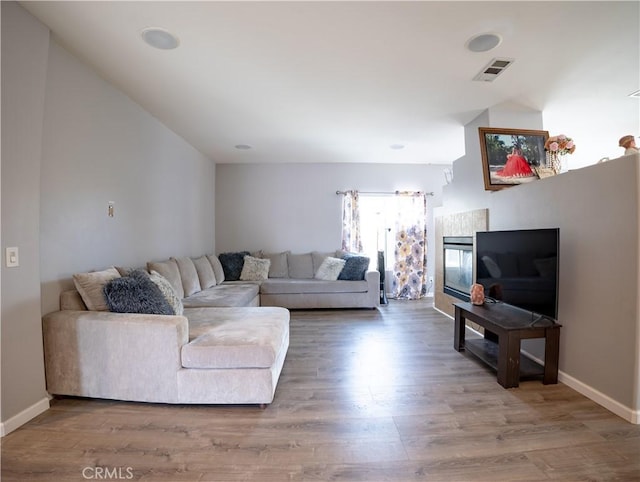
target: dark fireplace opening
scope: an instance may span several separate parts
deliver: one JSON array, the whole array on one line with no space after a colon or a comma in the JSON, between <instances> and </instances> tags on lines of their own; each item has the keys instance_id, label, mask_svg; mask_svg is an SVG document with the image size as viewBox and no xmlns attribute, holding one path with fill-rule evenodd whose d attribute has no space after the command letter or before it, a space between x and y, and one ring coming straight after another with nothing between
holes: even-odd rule
<instances>
[{"instance_id":1,"label":"dark fireplace opening","mask_svg":"<svg viewBox=\"0 0 640 482\"><path fill-rule=\"evenodd\" d=\"M470 301L470 292L473 281L473 236L461 236L457 237L443 237L444 283L444 292L450 295L466 301Z\"/></svg>"}]
</instances>

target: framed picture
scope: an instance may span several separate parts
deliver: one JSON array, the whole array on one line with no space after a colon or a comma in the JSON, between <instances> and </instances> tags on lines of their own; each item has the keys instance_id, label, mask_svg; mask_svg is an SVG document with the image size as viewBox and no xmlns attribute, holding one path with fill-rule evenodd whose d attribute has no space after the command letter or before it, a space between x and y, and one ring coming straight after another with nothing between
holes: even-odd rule
<instances>
[{"instance_id":1,"label":"framed picture","mask_svg":"<svg viewBox=\"0 0 640 482\"><path fill-rule=\"evenodd\" d=\"M510 129L504 128L488 128L480 127L479 132L485 190L496 190L515 185L531 182L538 179L537 171L546 168L546 156L544 146L549 136L547 131Z\"/></svg>"}]
</instances>

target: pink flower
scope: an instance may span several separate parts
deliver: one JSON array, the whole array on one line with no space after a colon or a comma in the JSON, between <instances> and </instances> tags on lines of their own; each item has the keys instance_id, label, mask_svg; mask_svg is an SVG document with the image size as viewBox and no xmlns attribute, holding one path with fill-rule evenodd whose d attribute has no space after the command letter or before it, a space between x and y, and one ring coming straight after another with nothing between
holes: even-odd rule
<instances>
[{"instance_id":1,"label":"pink flower","mask_svg":"<svg viewBox=\"0 0 640 482\"><path fill-rule=\"evenodd\" d=\"M572 140L569 140L566 145L566 148L569 149L573 148L574 144Z\"/></svg>"},{"instance_id":2,"label":"pink flower","mask_svg":"<svg viewBox=\"0 0 640 482\"><path fill-rule=\"evenodd\" d=\"M559 146L558 142L552 142L549 146L549 150L552 151L557 151L559 147Z\"/></svg>"}]
</instances>

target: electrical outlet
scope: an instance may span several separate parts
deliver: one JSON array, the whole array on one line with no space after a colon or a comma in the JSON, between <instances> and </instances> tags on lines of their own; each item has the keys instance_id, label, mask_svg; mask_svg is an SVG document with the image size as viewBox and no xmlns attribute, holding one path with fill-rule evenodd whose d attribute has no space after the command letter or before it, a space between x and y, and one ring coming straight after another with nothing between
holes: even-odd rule
<instances>
[{"instance_id":1,"label":"electrical outlet","mask_svg":"<svg viewBox=\"0 0 640 482\"><path fill-rule=\"evenodd\" d=\"M433 276L431 276L428 278L428 282L430 286L433 286L434 280Z\"/></svg>"}]
</instances>

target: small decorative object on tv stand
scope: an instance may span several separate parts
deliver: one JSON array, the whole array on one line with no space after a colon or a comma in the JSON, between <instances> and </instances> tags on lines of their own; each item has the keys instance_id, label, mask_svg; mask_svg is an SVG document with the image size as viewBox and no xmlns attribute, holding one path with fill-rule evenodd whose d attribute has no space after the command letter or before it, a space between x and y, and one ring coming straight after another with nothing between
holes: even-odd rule
<instances>
[{"instance_id":1,"label":"small decorative object on tv stand","mask_svg":"<svg viewBox=\"0 0 640 482\"><path fill-rule=\"evenodd\" d=\"M484 286L480 284L476 283L471 286L470 299L472 304L477 305L483 305L485 300L484 293Z\"/></svg>"}]
</instances>

